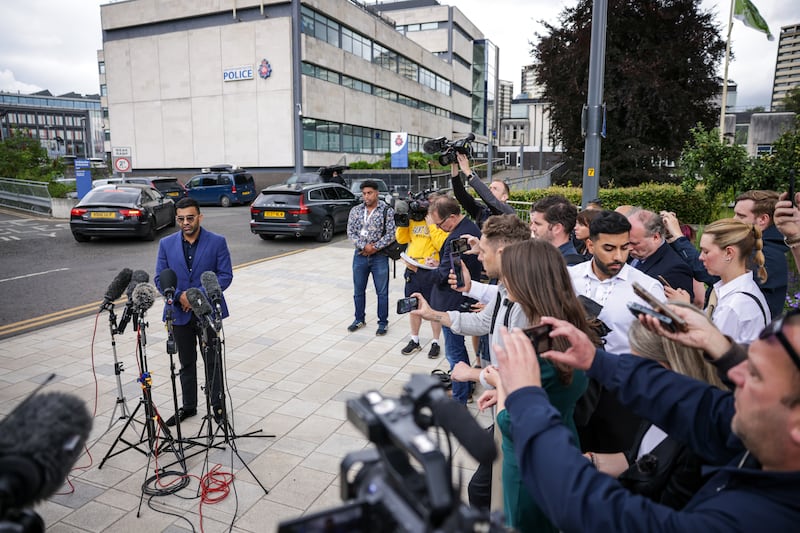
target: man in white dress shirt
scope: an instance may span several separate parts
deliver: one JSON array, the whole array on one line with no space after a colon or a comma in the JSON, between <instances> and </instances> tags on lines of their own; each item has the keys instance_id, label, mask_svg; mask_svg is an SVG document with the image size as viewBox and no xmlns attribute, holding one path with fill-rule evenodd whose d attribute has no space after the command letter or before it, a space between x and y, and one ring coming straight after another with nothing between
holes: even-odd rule
<instances>
[{"instance_id":1,"label":"man in white dress shirt","mask_svg":"<svg viewBox=\"0 0 800 533\"><path fill-rule=\"evenodd\" d=\"M603 349L612 353L629 353L628 329L635 318L626 306L630 302L648 305L633 292L633 282L637 282L662 302L666 299L660 282L627 264L630 245L630 224L626 217L616 212L605 211L591 221L587 249L593 256L591 261L568 267L574 289L579 296L585 296L600 305L602 309L597 317L612 330L604 337L605 345ZM583 451L612 452L626 451L631 446L640 422L639 418L620 405L615 396L602 389L596 382L590 381L589 389L576 408L575 418Z\"/></svg>"}]
</instances>

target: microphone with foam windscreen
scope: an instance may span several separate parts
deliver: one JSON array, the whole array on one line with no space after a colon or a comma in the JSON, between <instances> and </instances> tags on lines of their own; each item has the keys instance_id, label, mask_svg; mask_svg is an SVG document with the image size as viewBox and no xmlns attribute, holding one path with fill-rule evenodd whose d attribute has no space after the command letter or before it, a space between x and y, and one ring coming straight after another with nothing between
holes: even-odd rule
<instances>
[{"instance_id":1,"label":"microphone with foam windscreen","mask_svg":"<svg viewBox=\"0 0 800 533\"><path fill-rule=\"evenodd\" d=\"M83 401L73 395L57 392L34 395L15 408L0 424L0 517L7 509L18 509L30 506L53 495L61 486L70 470L80 455L91 430L92 419Z\"/></svg>"},{"instance_id":2,"label":"microphone with foam windscreen","mask_svg":"<svg viewBox=\"0 0 800 533\"><path fill-rule=\"evenodd\" d=\"M130 268L125 268L119 272L108 287L104 297L104 299L100 307L101 312L112 302L120 298L126 287L129 284L132 277L132 272Z\"/></svg>"},{"instance_id":3,"label":"microphone with foam windscreen","mask_svg":"<svg viewBox=\"0 0 800 533\"><path fill-rule=\"evenodd\" d=\"M133 307L136 313L143 316L153 305L158 293L156 287L150 283L140 283L134 288L132 295Z\"/></svg>"},{"instance_id":4,"label":"microphone with foam windscreen","mask_svg":"<svg viewBox=\"0 0 800 533\"><path fill-rule=\"evenodd\" d=\"M163 292L167 305L173 305L177 284L177 274L171 269L167 268L162 270L159 277L159 284Z\"/></svg>"},{"instance_id":5,"label":"microphone with foam windscreen","mask_svg":"<svg viewBox=\"0 0 800 533\"><path fill-rule=\"evenodd\" d=\"M188 289L185 293L194 313L201 322L205 325L209 325L216 328L216 324L211 316L212 312L212 309L210 304L204 293L198 288L193 287Z\"/></svg>"},{"instance_id":6,"label":"microphone with foam windscreen","mask_svg":"<svg viewBox=\"0 0 800 533\"><path fill-rule=\"evenodd\" d=\"M216 274L212 271L207 271L202 273L201 278L201 283L206 292L215 311L217 319L221 320L222 316L222 289L220 285Z\"/></svg>"},{"instance_id":7,"label":"microphone with foam windscreen","mask_svg":"<svg viewBox=\"0 0 800 533\"><path fill-rule=\"evenodd\" d=\"M134 317L136 312L133 306L133 292L137 285L141 283L147 283L149 280L149 275L144 270L137 270L132 273L132 278L126 290L128 299L119 323L117 330L117 334L122 334L126 328L128 323L134 318L134 324L136 321Z\"/></svg>"}]
</instances>

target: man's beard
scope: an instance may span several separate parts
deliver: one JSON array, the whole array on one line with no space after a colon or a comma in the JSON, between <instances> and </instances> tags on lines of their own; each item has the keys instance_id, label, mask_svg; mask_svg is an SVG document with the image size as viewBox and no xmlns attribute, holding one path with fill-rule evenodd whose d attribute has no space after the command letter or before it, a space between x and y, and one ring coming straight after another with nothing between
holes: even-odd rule
<instances>
[{"instance_id":1,"label":"man's beard","mask_svg":"<svg viewBox=\"0 0 800 533\"><path fill-rule=\"evenodd\" d=\"M594 263L601 272L610 277L614 277L620 272L624 265L624 263L618 262L614 262L607 264L601 262L596 259ZM610 268L613 266L619 266L619 268L616 272L612 272Z\"/></svg>"}]
</instances>

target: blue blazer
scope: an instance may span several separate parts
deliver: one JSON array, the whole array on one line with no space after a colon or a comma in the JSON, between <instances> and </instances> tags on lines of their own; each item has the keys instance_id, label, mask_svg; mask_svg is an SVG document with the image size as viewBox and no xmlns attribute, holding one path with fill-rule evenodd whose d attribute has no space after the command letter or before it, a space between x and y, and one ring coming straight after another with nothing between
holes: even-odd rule
<instances>
[{"instance_id":1,"label":"blue blazer","mask_svg":"<svg viewBox=\"0 0 800 533\"><path fill-rule=\"evenodd\" d=\"M160 241L155 272L154 281L159 291L163 294L163 289L160 284L160 274L164 269L169 268L175 272L177 277L177 285L173 306L173 325L185 325L191 320L192 312L184 312L179 302L180 295L190 288L194 287L202 290L201 277L204 272L211 271L216 274L220 285L223 291L230 287L233 277L230 253L225 238L222 236L201 228L196 254L193 260L193 268L189 272L183 252L182 235L180 231L167 236ZM223 295L221 307L225 319L228 315L227 306ZM168 305L165 303L162 320L166 319Z\"/></svg>"}]
</instances>

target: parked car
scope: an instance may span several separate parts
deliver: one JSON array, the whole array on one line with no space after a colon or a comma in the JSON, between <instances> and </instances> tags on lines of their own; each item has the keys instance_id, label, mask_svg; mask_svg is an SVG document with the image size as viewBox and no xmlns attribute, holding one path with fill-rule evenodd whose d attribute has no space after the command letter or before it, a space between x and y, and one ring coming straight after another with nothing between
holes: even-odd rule
<instances>
[{"instance_id":1,"label":"parked car","mask_svg":"<svg viewBox=\"0 0 800 533\"><path fill-rule=\"evenodd\" d=\"M89 191L79 203L71 210L70 221L70 229L76 241L87 242L93 237L118 236L137 236L147 240L153 240L158 229L175 226L175 208L173 200L166 197L156 189L147 185L126 183L126 184L100 186Z\"/></svg>"},{"instance_id":2,"label":"parked car","mask_svg":"<svg viewBox=\"0 0 800 533\"><path fill-rule=\"evenodd\" d=\"M112 184L121 184L132 183L148 185L159 190L163 194L177 201L181 198L187 196L186 188L176 177L154 176L150 177L127 177L117 178L99 179L92 182L93 187Z\"/></svg>"},{"instance_id":3,"label":"parked car","mask_svg":"<svg viewBox=\"0 0 800 533\"><path fill-rule=\"evenodd\" d=\"M266 240L274 239L277 235L302 236L314 236L319 242L329 242L336 232L346 230L350 210L359 203L359 199L345 187L335 183L316 183L301 185L287 185L263 189L250 208L251 215L250 226L251 232Z\"/></svg>"},{"instance_id":4,"label":"parked car","mask_svg":"<svg viewBox=\"0 0 800 533\"><path fill-rule=\"evenodd\" d=\"M219 205L227 208L233 204L246 204L251 202L256 196L255 182L252 176L243 169L229 165L219 165L202 170L201 174L193 176L186 184L187 194L201 204L206 205Z\"/></svg>"},{"instance_id":5,"label":"parked car","mask_svg":"<svg viewBox=\"0 0 800 533\"><path fill-rule=\"evenodd\" d=\"M393 205L393 197L386 183L382 179L362 178L351 180L350 191L360 198L361 196L361 184L365 181L374 181L378 186L378 193L380 198L390 205Z\"/></svg>"}]
</instances>

